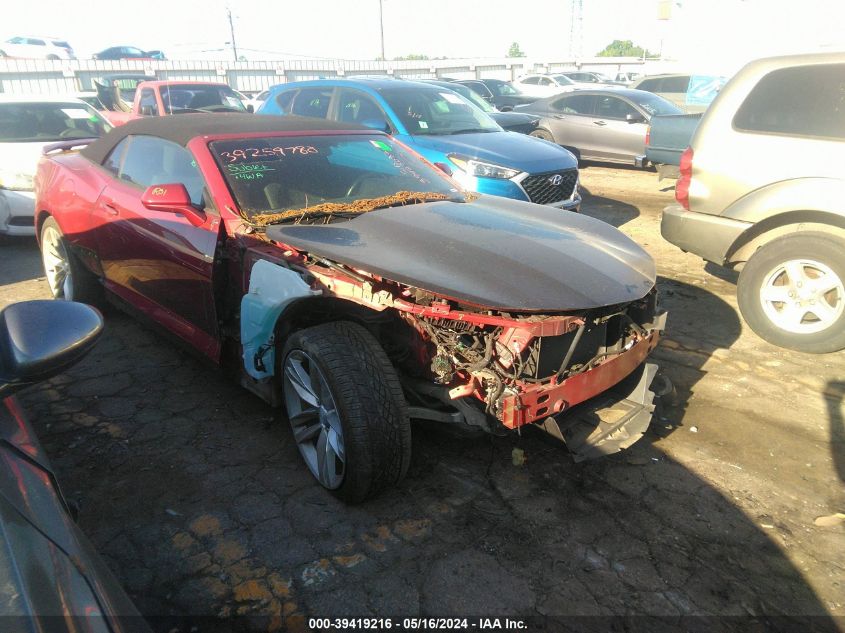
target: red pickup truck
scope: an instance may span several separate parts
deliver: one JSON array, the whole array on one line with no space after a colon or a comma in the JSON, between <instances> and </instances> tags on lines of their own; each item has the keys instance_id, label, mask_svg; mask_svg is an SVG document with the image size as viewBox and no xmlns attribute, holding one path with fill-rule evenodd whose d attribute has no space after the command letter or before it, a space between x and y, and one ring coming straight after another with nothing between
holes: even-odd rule
<instances>
[{"instance_id":1,"label":"red pickup truck","mask_svg":"<svg viewBox=\"0 0 845 633\"><path fill-rule=\"evenodd\" d=\"M244 105L235 92L226 83L181 81L144 81L137 86L134 101L131 105L121 99L119 91L114 87L97 85L98 95L105 109L102 113L115 126L122 125L128 121L144 116L162 116L174 114L205 112L234 112L243 113L247 111Z\"/></svg>"}]
</instances>

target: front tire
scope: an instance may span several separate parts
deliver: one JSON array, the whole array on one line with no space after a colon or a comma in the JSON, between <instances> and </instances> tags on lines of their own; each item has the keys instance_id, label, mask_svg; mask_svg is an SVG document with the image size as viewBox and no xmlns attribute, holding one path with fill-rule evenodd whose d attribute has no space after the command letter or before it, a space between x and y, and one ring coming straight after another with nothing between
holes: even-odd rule
<instances>
[{"instance_id":1,"label":"front tire","mask_svg":"<svg viewBox=\"0 0 845 633\"><path fill-rule=\"evenodd\" d=\"M351 322L339 321L301 330L290 336L281 355L281 364L285 406L297 446L310 471L322 486L347 503L358 503L400 482L407 472L411 455L411 433L407 407L397 374L380 344L365 328Z\"/></svg>"},{"instance_id":2,"label":"front tire","mask_svg":"<svg viewBox=\"0 0 845 633\"><path fill-rule=\"evenodd\" d=\"M70 248L58 224L53 217L48 217L42 225L40 236L41 256L47 280L53 299L84 302L96 306L102 305L102 287L95 275L85 268Z\"/></svg>"},{"instance_id":3,"label":"front tire","mask_svg":"<svg viewBox=\"0 0 845 633\"><path fill-rule=\"evenodd\" d=\"M845 242L826 233L806 232L779 238L763 246L752 255L739 276L737 293L740 312L751 329L763 339L778 346L806 353L831 353L845 348Z\"/></svg>"}]
</instances>

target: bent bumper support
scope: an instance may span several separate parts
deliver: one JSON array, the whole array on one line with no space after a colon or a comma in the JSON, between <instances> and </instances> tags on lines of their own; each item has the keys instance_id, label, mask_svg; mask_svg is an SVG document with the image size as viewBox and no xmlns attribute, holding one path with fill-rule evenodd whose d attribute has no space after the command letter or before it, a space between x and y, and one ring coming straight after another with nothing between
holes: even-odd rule
<instances>
[{"instance_id":1,"label":"bent bumper support","mask_svg":"<svg viewBox=\"0 0 845 633\"><path fill-rule=\"evenodd\" d=\"M548 433L564 442L572 453L576 462L597 458L618 452L634 444L646 431L653 417L655 392L651 389L658 367L653 363L643 363L640 368L612 389L557 416L547 418L535 424Z\"/></svg>"}]
</instances>

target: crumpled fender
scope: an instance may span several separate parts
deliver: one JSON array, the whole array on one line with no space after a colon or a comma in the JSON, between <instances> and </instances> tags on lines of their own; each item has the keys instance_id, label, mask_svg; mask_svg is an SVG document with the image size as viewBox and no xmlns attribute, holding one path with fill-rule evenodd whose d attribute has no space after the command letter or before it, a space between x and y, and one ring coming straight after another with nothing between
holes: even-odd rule
<instances>
[{"instance_id":1,"label":"crumpled fender","mask_svg":"<svg viewBox=\"0 0 845 633\"><path fill-rule=\"evenodd\" d=\"M283 312L290 303L297 299L321 294L321 290L314 290L294 271L264 260L259 260L254 265L251 271L249 291L241 300L241 337L245 370L252 377L259 380L275 375L275 345L274 334L276 323Z\"/></svg>"}]
</instances>

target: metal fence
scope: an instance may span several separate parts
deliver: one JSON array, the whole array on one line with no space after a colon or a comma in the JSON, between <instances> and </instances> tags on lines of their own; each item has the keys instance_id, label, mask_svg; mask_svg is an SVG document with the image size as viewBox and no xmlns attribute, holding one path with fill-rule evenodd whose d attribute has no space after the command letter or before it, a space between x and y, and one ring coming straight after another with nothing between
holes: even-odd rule
<instances>
[{"instance_id":1,"label":"metal fence","mask_svg":"<svg viewBox=\"0 0 845 633\"><path fill-rule=\"evenodd\" d=\"M513 79L528 72L548 72L569 69L598 70L614 76L619 71L645 72L650 63L628 58L597 58L574 60L539 60L523 58L388 61L312 60L252 61L158 61L122 60L118 61L84 60L43 60L0 58L0 94L71 94L94 89L93 81L110 73L137 73L146 75L151 79L221 81L242 92L256 93L276 84L300 80L361 75L380 75L420 79L441 77L458 79L481 78Z\"/></svg>"}]
</instances>

